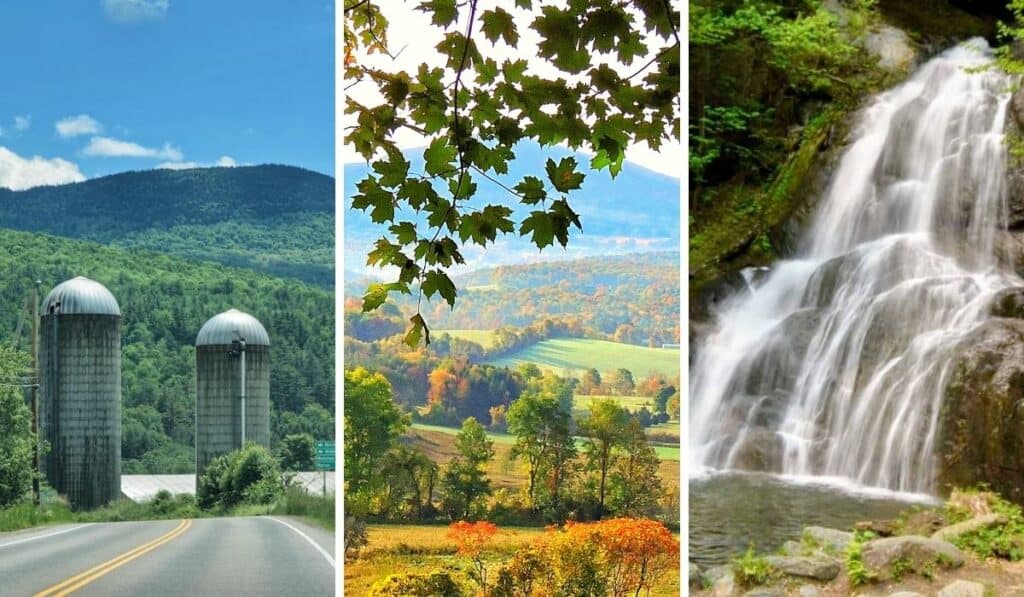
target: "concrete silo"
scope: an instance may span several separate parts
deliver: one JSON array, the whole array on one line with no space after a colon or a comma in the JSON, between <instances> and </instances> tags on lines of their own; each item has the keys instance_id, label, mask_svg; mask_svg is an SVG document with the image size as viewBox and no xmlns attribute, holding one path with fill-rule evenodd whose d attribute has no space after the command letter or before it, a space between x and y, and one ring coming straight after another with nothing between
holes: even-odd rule
<instances>
[{"instance_id":1,"label":"concrete silo","mask_svg":"<svg viewBox=\"0 0 1024 597\"><path fill-rule=\"evenodd\" d=\"M103 285L81 276L57 285L46 297L41 307L39 363L40 371L40 437L50 444L41 461L41 468L50 484L60 493L66 495L74 509L96 508L120 497L121 439L121 315L117 300Z\"/></svg>"},{"instance_id":2,"label":"concrete silo","mask_svg":"<svg viewBox=\"0 0 1024 597\"><path fill-rule=\"evenodd\" d=\"M269 336L261 323L249 314L233 309L211 318L203 325L196 339L196 469L197 480L210 460L241 447L243 443L254 442L270 448L270 347Z\"/></svg>"}]
</instances>

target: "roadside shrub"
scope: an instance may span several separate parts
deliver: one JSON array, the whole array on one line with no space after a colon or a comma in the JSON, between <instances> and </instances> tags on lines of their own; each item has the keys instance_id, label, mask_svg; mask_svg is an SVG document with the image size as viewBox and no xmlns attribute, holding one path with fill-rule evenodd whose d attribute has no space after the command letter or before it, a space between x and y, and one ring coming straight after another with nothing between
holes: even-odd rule
<instances>
[{"instance_id":1,"label":"roadside shrub","mask_svg":"<svg viewBox=\"0 0 1024 597\"><path fill-rule=\"evenodd\" d=\"M286 435L281 441L278 450L281 469L287 471L309 471L315 469L316 443L312 435L306 433Z\"/></svg>"},{"instance_id":2,"label":"roadside shrub","mask_svg":"<svg viewBox=\"0 0 1024 597\"><path fill-rule=\"evenodd\" d=\"M243 448L213 460L204 471L197 486L197 503L205 509L219 508L230 508L241 504L258 505L272 504L283 492L282 476L276 459L266 448L257 444L249 443Z\"/></svg>"},{"instance_id":3,"label":"roadside shrub","mask_svg":"<svg viewBox=\"0 0 1024 597\"><path fill-rule=\"evenodd\" d=\"M465 595L462 589L447 571L435 571L428 574L412 573L391 575L375 584L370 590L369 597L460 597Z\"/></svg>"}]
</instances>

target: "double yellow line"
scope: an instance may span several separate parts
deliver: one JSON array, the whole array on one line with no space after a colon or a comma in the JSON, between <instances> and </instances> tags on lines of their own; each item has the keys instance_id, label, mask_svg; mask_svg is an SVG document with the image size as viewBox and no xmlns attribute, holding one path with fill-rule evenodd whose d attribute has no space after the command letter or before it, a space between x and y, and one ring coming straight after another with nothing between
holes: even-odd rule
<instances>
[{"instance_id":1,"label":"double yellow line","mask_svg":"<svg viewBox=\"0 0 1024 597\"><path fill-rule=\"evenodd\" d=\"M152 541L120 555L110 560L65 580L34 595L34 597L63 597L87 585L110 572L147 553L171 541L185 532L192 524L192 520L183 520L177 527L168 533Z\"/></svg>"}]
</instances>

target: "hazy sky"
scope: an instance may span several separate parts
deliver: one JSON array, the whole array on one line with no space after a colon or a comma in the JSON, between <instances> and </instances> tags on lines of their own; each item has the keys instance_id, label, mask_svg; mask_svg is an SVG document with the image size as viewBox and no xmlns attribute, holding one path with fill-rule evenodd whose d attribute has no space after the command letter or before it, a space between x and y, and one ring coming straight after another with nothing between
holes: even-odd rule
<instances>
[{"instance_id":1,"label":"hazy sky","mask_svg":"<svg viewBox=\"0 0 1024 597\"><path fill-rule=\"evenodd\" d=\"M382 10L389 21L388 41L391 54L398 54L397 60L378 54L358 57L361 63L389 70L401 69L414 72L419 63L443 65L445 60L434 48L445 33L430 24L428 15L414 9L416 2L381 2ZM532 68L543 74L551 74L558 72L542 59L536 58L536 45L540 37L524 22L517 20L517 30L521 34L518 46L513 53L501 42L494 46L480 34L478 25L474 37L481 52L500 61L506 58L528 58ZM644 144L630 147L626 152L627 160L664 174L680 177L685 167L681 145L677 142L665 143L659 152L652 151ZM380 100L371 81L353 87L346 93L361 102L375 104ZM426 146L421 136L407 129L400 129L398 141L402 148ZM346 163L365 161L347 145L342 156ZM466 11L461 11L457 30L465 30Z\"/></svg>"},{"instance_id":2,"label":"hazy sky","mask_svg":"<svg viewBox=\"0 0 1024 597\"><path fill-rule=\"evenodd\" d=\"M4 93L0 94L0 186L17 188L73 181L126 170L202 165L278 163L299 166L334 175L334 0L281 1L277 0L36 0L4 3L0 25L0 51L7 57L3 74Z\"/></svg>"}]
</instances>

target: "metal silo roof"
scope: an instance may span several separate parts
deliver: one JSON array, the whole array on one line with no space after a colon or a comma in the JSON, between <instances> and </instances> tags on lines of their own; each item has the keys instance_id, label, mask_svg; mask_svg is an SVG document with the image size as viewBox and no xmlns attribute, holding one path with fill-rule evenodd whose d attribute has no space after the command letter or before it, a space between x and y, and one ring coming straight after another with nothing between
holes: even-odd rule
<instances>
[{"instance_id":1,"label":"metal silo roof","mask_svg":"<svg viewBox=\"0 0 1024 597\"><path fill-rule=\"evenodd\" d=\"M269 346L270 344L269 337L266 330L258 320L249 314L234 309L230 309L208 320L199 331L196 341L196 346L213 345L226 345L239 338L244 338L247 344Z\"/></svg>"},{"instance_id":2,"label":"metal silo roof","mask_svg":"<svg viewBox=\"0 0 1024 597\"><path fill-rule=\"evenodd\" d=\"M50 314L52 308L59 306L59 314L80 314L121 315L118 303L113 295L102 284L80 276L62 283L53 288L45 299L42 308L42 314Z\"/></svg>"}]
</instances>

